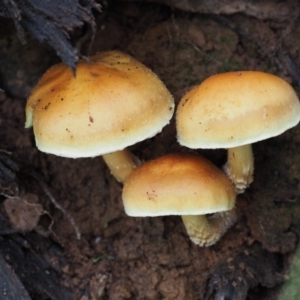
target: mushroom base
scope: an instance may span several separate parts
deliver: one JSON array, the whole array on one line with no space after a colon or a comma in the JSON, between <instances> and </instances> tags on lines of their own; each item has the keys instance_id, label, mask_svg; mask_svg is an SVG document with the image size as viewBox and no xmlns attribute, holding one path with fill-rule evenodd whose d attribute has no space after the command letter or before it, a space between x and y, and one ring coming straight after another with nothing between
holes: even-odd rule
<instances>
[{"instance_id":1,"label":"mushroom base","mask_svg":"<svg viewBox=\"0 0 300 300\"><path fill-rule=\"evenodd\" d=\"M234 184L236 188L237 193L243 193L248 186L250 185L253 180L254 166L254 161L252 148L251 144L247 144L249 145L245 145L228 149L227 162L224 167L223 166L224 171Z\"/></svg>"},{"instance_id":2,"label":"mushroom base","mask_svg":"<svg viewBox=\"0 0 300 300\"><path fill-rule=\"evenodd\" d=\"M206 247L215 244L237 220L236 210L234 209L228 211L216 213L208 217L205 215L183 215L182 218L183 221L188 234L192 242L200 246Z\"/></svg>"}]
</instances>

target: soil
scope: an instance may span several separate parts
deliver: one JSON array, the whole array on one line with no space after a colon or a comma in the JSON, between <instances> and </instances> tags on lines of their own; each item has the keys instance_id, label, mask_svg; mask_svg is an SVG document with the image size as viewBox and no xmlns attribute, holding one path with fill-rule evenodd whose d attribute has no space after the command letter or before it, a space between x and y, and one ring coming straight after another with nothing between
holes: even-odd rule
<instances>
[{"instance_id":1,"label":"soil","mask_svg":"<svg viewBox=\"0 0 300 300\"><path fill-rule=\"evenodd\" d=\"M0 160L0 166L7 166L9 160L16 162L19 170L12 168L17 177L1 181L0 215L4 225L0 229L0 252L15 271L33 299L72 299L76 300L119 299L183 300L208 299L291 299L299 299L300 291L295 282L300 271L297 247L300 230L300 192L300 157L298 148L300 141L300 126L295 127L279 136L254 144L255 164L255 178L250 188L237 197L238 221L217 244L206 248L197 247L188 238L180 217L134 218L126 216L121 199L122 185L111 176L101 157L78 159L71 159L44 154L36 149L32 129L24 129L25 118L24 110L28 93L34 84L32 79L44 72L47 66L38 63L45 53L39 47L39 53L32 56L32 67L36 66L35 76L31 68L28 79L25 75L17 80L18 96L14 92L14 80L7 80L5 91L0 94L1 120L0 128L1 154L7 160ZM76 37L76 45L84 55L110 49L119 49L132 55L156 72L165 83L178 102L186 89L199 83L212 74L233 70L261 70L281 76L299 90L299 43L300 25L298 19L281 20L261 19L242 13L227 15L202 14L180 11L161 4L121 2L104 7L103 13L97 17L97 32L94 41L90 42L90 29L84 28ZM132 152L144 162L168 153L181 152L190 152L203 155L221 168L226 160L226 150L193 150L182 147L177 143L174 120L156 136L131 147ZM39 261L35 270L42 270L31 280L22 280L21 274L35 272L27 266L18 267L8 259L14 246L31 255L30 259ZM46 266L50 273L51 285L45 280L42 266ZM20 73L24 71L20 61ZM53 63L58 60L53 54ZM41 288L34 288L40 282Z\"/></svg>"}]
</instances>

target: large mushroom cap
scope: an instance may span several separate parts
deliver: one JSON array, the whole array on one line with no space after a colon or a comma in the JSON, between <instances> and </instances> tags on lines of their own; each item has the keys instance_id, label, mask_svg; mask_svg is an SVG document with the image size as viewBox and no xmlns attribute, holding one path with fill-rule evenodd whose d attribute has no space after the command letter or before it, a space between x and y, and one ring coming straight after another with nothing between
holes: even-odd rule
<instances>
[{"instance_id":1,"label":"large mushroom cap","mask_svg":"<svg viewBox=\"0 0 300 300\"><path fill-rule=\"evenodd\" d=\"M129 216L142 216L185 215L200 215L217 212L231 210L234 206L236 194L234 187L231 182L224 173L210 162L204 158L199 156L179 154L173 154L164 156L146 163L140 166L132 172L124 184L123 193L123 199L125 211Z\"/></svg>"},{"instance_id":2,"label":"large mushroom cap","mask_svg":"<svg viewBox=\"0 0 300 300\"><path fill-rule=\"evenodd\" d=\"M66 157L87 157L100 155L120 150L156 134L167 124L172 116L174 108L173 98L161 80L149 69L130 56L118 51L107 51L94 55L88 61L80 61L77 66L75 78L70 68L63 64L58 64L48 70L42 77L32 92L28 100L26 108L26 127L33 126L37 147L42 151Z\"/></svg>"},{"instance_id":3,"label":"large mushroom cap","mask_svg":"<svg viewBox=\"0 0 300 300\"><path fill-rule=\"evenodd\" d=\"M238 72L230 72L211 76L198 86L189 91L181 100L178 106L176 120L177 124L178 140L180 144L192 148L229 148L243 145L266 139L270 137L277 136L298 123L300 119L300 106L298 98L293 88L285 81L279 77L267 73L254 71L242 71Z\"/></svg>"}]
</instances>

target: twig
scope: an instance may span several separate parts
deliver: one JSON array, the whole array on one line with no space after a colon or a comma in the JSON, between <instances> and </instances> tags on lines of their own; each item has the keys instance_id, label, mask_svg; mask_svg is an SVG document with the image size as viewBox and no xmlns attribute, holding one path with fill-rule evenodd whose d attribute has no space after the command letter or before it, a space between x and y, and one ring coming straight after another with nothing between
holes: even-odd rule
<instances>
[{"instance_id":1,"label":"twig","mask_svg":"<svg viewBox=\"0 0 300 300\"><path fill-rule=\"evenodd\" d=\"M5 197L7 198L11 198L16 197L19 193L19 188L14 182L9 184L5 183L0 180L0 195Z\"/></svg>"},{"instance_id":2,"label":"twig","mask_svg":"<svg viewBox=\"0 0 300 300\"><path fill-rule=\"evenodd\" d=\"M40 177L37 173L31 170L29 173L38 183L55 207L62 212L69 221L73 227L76 233L77 239L80 240L81 238L81 233L78 226L75 221L73 217L58 203L50 191L50 190L46 184Z\"/></svg>"}]
</instances>

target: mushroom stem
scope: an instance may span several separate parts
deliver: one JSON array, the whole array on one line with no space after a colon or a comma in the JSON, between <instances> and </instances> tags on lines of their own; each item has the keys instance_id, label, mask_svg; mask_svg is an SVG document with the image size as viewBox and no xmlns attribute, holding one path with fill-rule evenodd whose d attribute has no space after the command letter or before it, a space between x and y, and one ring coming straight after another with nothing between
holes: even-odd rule
<instances>
[{"instance_id":1,"label":"mushroom stem","mask_svg":"<svg viewBox=\"0 0 300 300\"><path fill-rule=\"evenodd\" d=\"M254 160L251 143L247 145L245 145L228 149L227 158L227 162L225 166L224 165L224 170L227 175L233 182L236 188L237 193L243 193L244 191L250 184L253 180L254 164Z\"/></svg>"},{"instance_id":2,"label":"mushroom stem","mask_svg":"<svg viewBox=\"0 0 300 300\"><path fill-rule=\"evenodd\" d=\"M215 244L237 220L237 216L234 208L224 212L219 212L212 215L208 217L205 215L183 215L181 216L185 226L188 234L191 240L197 245L206 247Z\"/></svg>"},{"instance_id":3,"label":"mushroom stem","mask_svg":"<svg viewBox=\"0 0 300 300\"><path fill-rule=\"evenodd\" d=\"M112 175L120 182L125 182L128 177L131 173L139 164L139 162L137 158L133 156L133 155L128 149L124 149L124 150L117 151L115 152L102 155L102 157L106 164L110 170Z\"/></svg>"}]
</instances>

